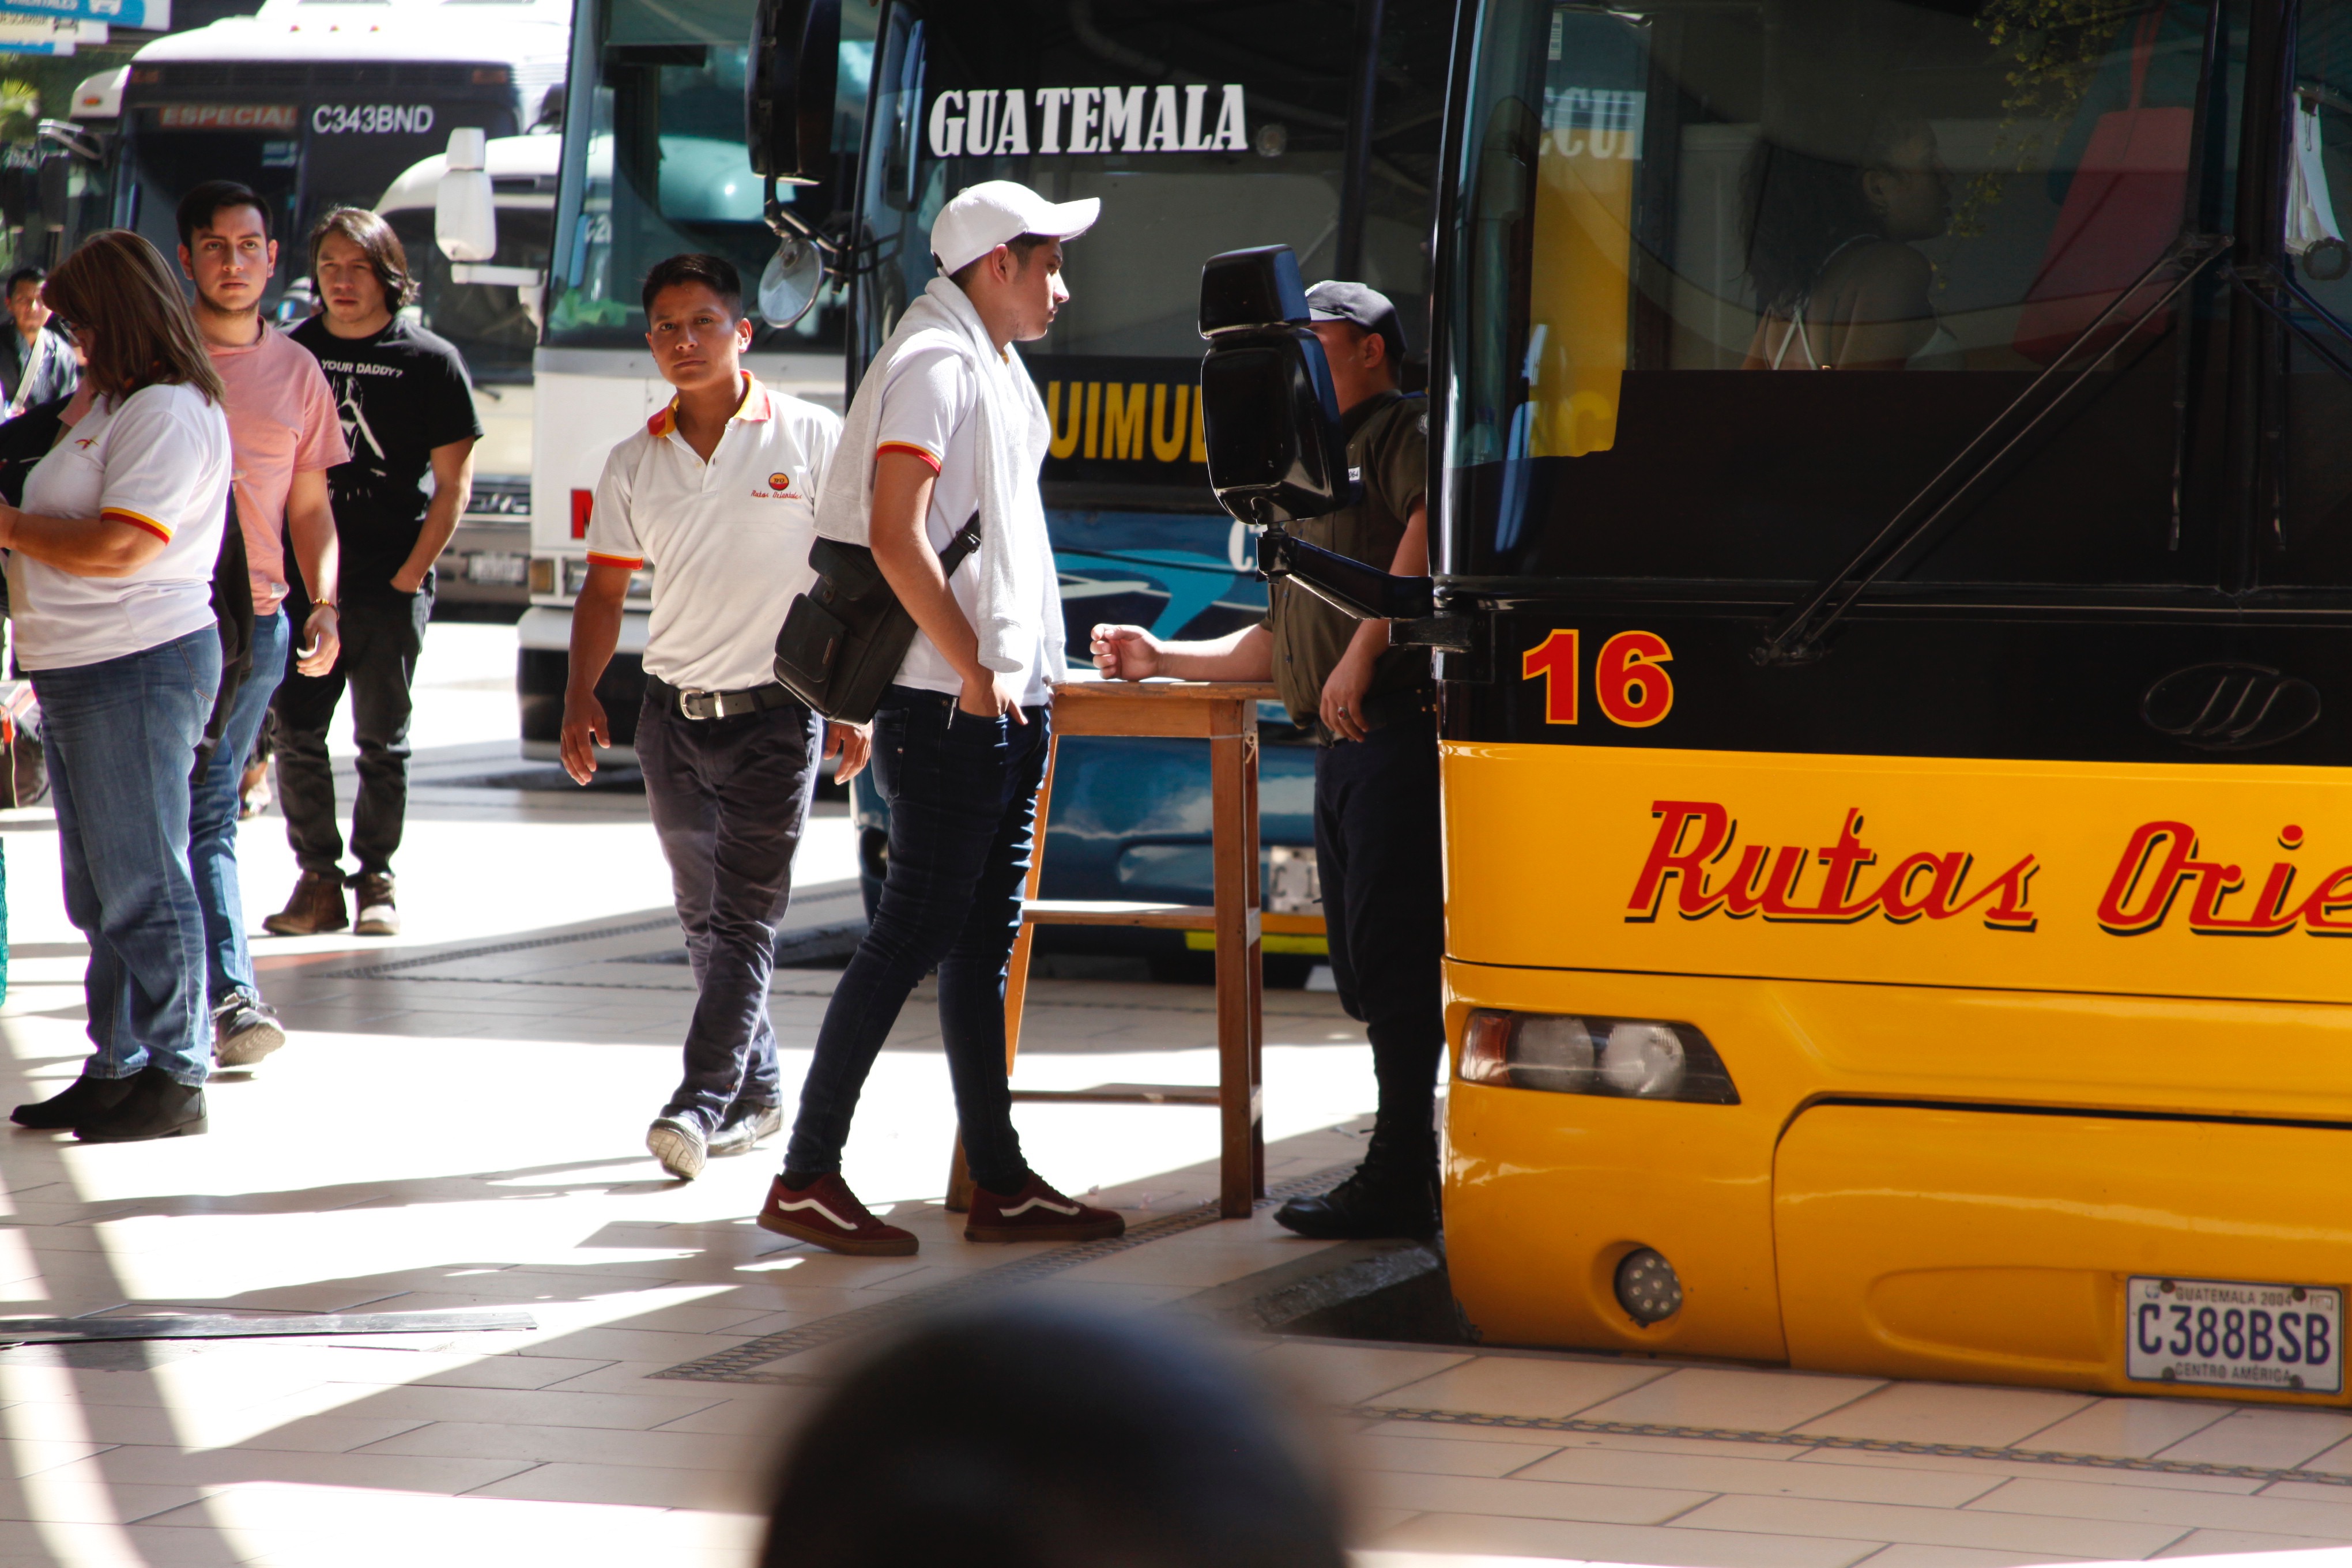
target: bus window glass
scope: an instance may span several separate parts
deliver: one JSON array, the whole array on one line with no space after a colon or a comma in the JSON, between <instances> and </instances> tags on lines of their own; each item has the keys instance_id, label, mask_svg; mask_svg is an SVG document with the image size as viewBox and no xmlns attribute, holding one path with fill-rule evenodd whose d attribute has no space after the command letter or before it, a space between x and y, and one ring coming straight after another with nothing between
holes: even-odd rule
<instances>
[{"instance_id":1,"label":"bus window glass","mask_svg":"<svg viewBox=\"0 0 2352 1568\"><path fill-rule=\"evenodd\" d=\"M1219 250L1278 243L1291 245L1308 280L1338 275L1354 215L1361 225L1351 270L1397 302L1412 353L1425 349L1427 202L1434 178L1445 60L1443 16L1433 7L1389 5L1359 215L1344 214L1354 5L1307 0L1236 9L1171 5L1108 5L1016 0L971 18L943 7L892 6L878 49L859 219L877 257L859 301L858 339L868 355L934 275L927 233L949 195L986 179L1019 180L1053 200L1100 199L1099 224L1068 250L1070 300L1045 337L1022 351L1057 423L1045 477L1056 500L1108 502L1144 486L1201 511L1211 509L1191 399L1202 345L1196 332L1200 264Z\"/></svg>"},{"instance_id":2,"label":"bus window glass","mask_svg":"<svg viewBox=\"0 0 2352 1568\"><path fill-rule=\"evenodd\" d=\"M1457 268L1449 327L1458 344L1444 416L1454 506L1446 570L1455 573L1807 581L1838 569L2046 367L2079 341L2116 342L2076 414L2051 426L1907 574L1913 582L2210 582L2214 569L2210 498L2190 496L2176 531L2170 500L2182 340L2210 330L2211 292L2188 293L2128 334L2082 336L2119 296L2127 320L2156 298L2129 291L2198 214L2226 211L2227 145L2206 165L2225 177L2191 179L2191 142L2210 11L2189 0L2093 9L2038 0L1673 0L1621 8L1545 0L1492 0L1475 37L1454 216Z\"/></svg>"},{"instance_id":3,"label":"bus window glass","mask_svg":"<svg viewBox=\"0 0 2352 1568\"><path fill-rule=\"evenodd\" d=\"M533 301L519 287L454 281L451 263L435 242L432 209L411 208L386 215L401 241L418 285L417 306L422 324L457 345L476 382L530 382L538 330ZM499 209L498 250L489 264L544 274L549 262L551 197L541 196L542 210L519 210L505 205Z\"/></svg>"},{"instance_id":4,"label":"bus window glass","mask_svg":"<svg viewBox=\"0 0 2352 1568\"><path fill-rule=\"evenodd\" d=\"M2339 333L2352 320L2352 250L2347 250L2346 223L2352 222L2352 0L2308 0L2300 8L2294 93L2285 244L2292 276L2334 323L2305 309L2296 311L2340 361L2352 361L2352 344ZM2338 587L2352 583L2352 446L2343 435L2352 425L2352 386L2305 343L2289 337L2286 457L2277 528L2263 531L2263 576L2268 584Z\"/></svg>"},{"instance_id":5,"label":"bus window glass","mask_svg":"<svg viewBox=\"0 0 2352 1568\"><path fill-rule=\"evenodd\" d=\"M593 132L567 177L554 271L561 287L549 309L548 342L557 346L631 346L641 342L645 326L639 283L655 262L682 251L705 250L734 260L751 289L778 245L762 218L762 182L751 169L742 126L748 28L738 5L674 5L666 0L613 0L606 8L595 82L573 87L573 112L585 112ZM840 290L829 287L815 308L786 331L760 327L754 347L768 350L839 345ZM844 8L840 116L854 118L862 108L863 64L872 54L870 17L854 5ZM778 195L812 222L824 218L822 195L783 185Z\"/></svg>"}]
</instances>

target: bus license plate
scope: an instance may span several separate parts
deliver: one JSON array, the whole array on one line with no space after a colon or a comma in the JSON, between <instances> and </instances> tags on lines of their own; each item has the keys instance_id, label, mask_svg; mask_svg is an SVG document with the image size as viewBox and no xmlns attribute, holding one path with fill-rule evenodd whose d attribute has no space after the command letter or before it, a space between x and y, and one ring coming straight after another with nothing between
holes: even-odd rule
<instances>
[{"instance_id":1,"label":"bus license plate","mask_svg":"<svg viewBox=\"0 0 2352 1568\"><path fill-rule=\"evenodd\" d=\"M520 553L499 552L477 552L466 556L466 577L471 583L511 585L521 585L527 580L529 558Z\"/></svg>"},{"instance_id":2,"label":"bus license plate","mask_svg":"<svg viewBox=\"0 0 2352 1568\"><path fill-rule=\"evenodd\" d=\"M2336 1288L2132 1276L2126 1290L2127 1378L2138 1381L2335 1394L2342 1392L2342 1290Z\"/></svg>"}]
</instances>

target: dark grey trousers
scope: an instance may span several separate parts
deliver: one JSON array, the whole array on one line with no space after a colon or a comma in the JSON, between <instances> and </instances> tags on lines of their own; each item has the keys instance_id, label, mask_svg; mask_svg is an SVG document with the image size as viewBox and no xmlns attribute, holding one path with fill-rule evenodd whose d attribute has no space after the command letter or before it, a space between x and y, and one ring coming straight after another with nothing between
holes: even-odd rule
<instances>
[{"instance_id":1,"label":"dark grey trousers","mask_svg":"<svg viewBox=\"0 0 2352 1568\"><path fill-rule=\"evenodd\" d=\"M1348 1014L1365 1024L1374 1057L1380 1122L1419 1146L1432 1140L1436 1072L1445 1047L1443 996L1444 917L1438 754L1433 718L1416 713L1371 731L1364 742L1340 742L1318 749L1315 782L1316 842L1335 987Z\"/></svg>"},{"instance_id":2,"label":"dark grey trousers","mask_svg":"<svg viewBox=\"0 0 2352 1568\"><path fill-rule=\"evenodd\" d=\"M822 742L821 721L799 703L727 719L689 720L649 692L641 710L635 742L653 821L672 873L675 900L699 995L684 1042L684 1074L664 1113L694 1110L714 1131L737 1100L765 1105L780 1103L776 1045L767 1004L776 936L789 900L793 860L812 800Z\"/></svg>"}]
</instances>

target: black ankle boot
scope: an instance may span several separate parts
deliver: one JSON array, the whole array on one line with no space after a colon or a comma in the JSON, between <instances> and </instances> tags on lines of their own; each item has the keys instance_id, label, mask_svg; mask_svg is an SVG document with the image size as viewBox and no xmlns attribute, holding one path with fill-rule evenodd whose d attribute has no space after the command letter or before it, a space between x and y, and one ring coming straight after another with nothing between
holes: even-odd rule
<instances>
[{"instance_id":1,"label":"black ankle boot","mask_svg":"<svg viewBox=\"0 0 2352 1568\"><path fill-rule=\"evenodd\" d=\"M130 1095L137 1080L135 1076L118 1079L95 1078L85 1074L50 1100L16 1106L10 1115L13 1122L25 1127L42 1130L69 1129L117 1105Z\"/></svg>"},{"instance_id":2,"label":"black ankle boot","mask_svg":"<svg viewBox=\"0 0 2352 1568\"><path fill-rule=\"evenodd\" d=\"M1297 1234L1314 1239L1429 1238L1440 1229L1433 1139L1425 1131L1417 1138L1401 1138L1384 1129L1376 1129L1365 1160L1356 1172L1326 1194L1287 1202L1276 1212L1276 1221Z\"/></svg>"},{"instance_id":3,"label":"black ankle boot","mask_svg":"<svg viewBox=\"0 0 2352 1568\"><path fill-rule=\"evenodd\" d=\"M85 1143L131 1142L203 1133L208 1130L203 1088L181 1086L160 1068L151 1066L135 1078L131 1093L111 1108L83 1120L75 1128L75 1137Z\"/></svg>"}]
</instances>

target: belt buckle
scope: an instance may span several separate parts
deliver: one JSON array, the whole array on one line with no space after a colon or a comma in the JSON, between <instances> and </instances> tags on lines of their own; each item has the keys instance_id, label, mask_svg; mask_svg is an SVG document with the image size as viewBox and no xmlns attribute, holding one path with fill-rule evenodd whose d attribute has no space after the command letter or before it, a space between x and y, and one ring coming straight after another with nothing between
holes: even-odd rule
<instances>
[{"instance_id":1,"label":"belt buckle","mask_svg":"<svg viewBox=\"0 0 2352 1568\"><path fill-rule=\"evenodd\" d=\"M703 721L718 716L717 694L695 689L681 689L678 695L679 709L682 716L689 720ZM696 710L697 702L703 700L710 701L710 710L699 712Z\"/></svg>"}]
</instances>

